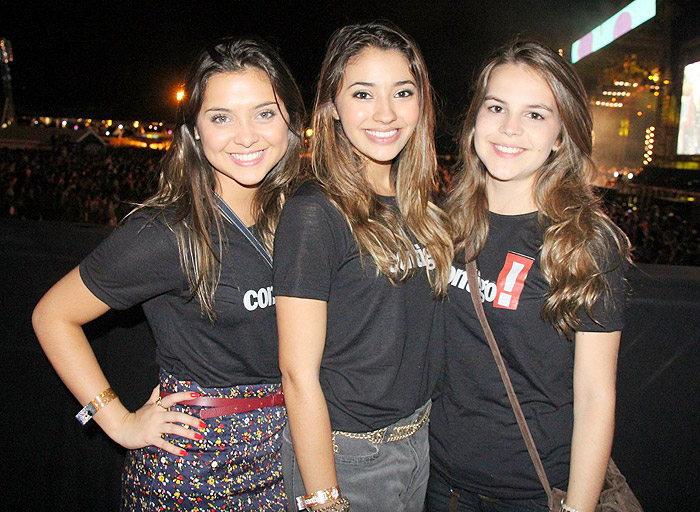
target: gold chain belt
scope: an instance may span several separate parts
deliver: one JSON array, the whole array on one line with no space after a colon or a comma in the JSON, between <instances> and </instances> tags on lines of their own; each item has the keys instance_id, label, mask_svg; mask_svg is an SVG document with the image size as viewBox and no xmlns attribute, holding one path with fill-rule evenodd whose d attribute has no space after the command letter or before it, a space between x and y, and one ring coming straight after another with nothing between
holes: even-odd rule
<instances>
[{"instance_id":1,"label":"gold chain belt","mask_svg":"<svg viewBox=\"0 0 700 512\"><path fill-rule=\"evenodd\" d=\"M391 426L368 432L360 432L360 433L340 431L336 430L332 431L332 436L334 451L337 454L337 447L335 441L335 436L338 435L350 438L367 440L374 444L379 444L383 442L393 442L405 439L415 434L425 423L429 416L431 405L429 402L420 418L415 422L410 424L391 427ZM391 429L391 434L384 440L387 431Z\"/></svg>"}]
</instances>

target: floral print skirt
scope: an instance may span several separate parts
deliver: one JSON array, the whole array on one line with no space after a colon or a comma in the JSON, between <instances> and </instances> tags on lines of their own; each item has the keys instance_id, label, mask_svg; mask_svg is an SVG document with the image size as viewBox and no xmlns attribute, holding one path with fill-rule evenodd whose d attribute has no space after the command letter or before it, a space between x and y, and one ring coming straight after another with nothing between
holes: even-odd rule
<instances>
[{"instance_id":1,"label":"floral print skirt","mask_svg":"<svg viewBox=\"0 0 700 512\"><path fill-rule=\"evenodd\" d=\"M187 456L176 456L152 446L128 452L122 477L122 511L147 511L186 510L195 512L212 511L285 511L287 500L282 479L280 450L282 431L286 423L286 412L284 406L274 406L231 415L205 419L206 429L202 431L203 439L196 441L164 433L165 440L187 451ZM160 375L161 389L169 392L192 391L208 396L234 398L260 398L279 391L280 384L245 385L226 388L204 388L192 381L180 381L162 370ZM188 405L184 402L171 408L198 417L201 407Z\"/></svg>"}]
</instances>

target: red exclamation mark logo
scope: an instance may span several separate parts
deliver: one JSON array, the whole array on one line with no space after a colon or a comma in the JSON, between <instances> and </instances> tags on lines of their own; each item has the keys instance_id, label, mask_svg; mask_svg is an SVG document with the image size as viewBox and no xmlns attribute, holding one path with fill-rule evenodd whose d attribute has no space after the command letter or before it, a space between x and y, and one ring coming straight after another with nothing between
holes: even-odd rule
<instances>
[{"instance_id":1,"label":"red exclamation mark logo","mask_svg":"<svg viewBox=\"0 0 700 512\"><path fill-rule=\"evenodd\" d=\"M525 280L534 260L525 256L509 252L507 255L505 263L499 275L497 283L497 295L496 299L493 303L493 307L513 310L517 309L520 295L524 286Z\"/></svg>"}]
</instances>

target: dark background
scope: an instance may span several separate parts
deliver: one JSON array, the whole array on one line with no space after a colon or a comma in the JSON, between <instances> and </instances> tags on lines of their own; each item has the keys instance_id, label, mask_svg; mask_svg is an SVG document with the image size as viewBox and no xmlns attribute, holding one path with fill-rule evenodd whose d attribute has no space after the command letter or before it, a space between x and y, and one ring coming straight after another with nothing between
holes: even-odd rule
<instances>
[{"instance_id":1,"label":"dark background","mask_svg":"<svg viewBox=\"0 0 700 512\"><path fill-rule=\"evenodd\" d=\"M553 48L569 50L572 43L630 2L594 0L522 1L401 0L320 2L308 1L231 0L203 2L168 1L164 2L56 2L45 5L34 2L5 2L0 9L0 37L11 39L15 61L10 63L17 114L155 121L167 121L174 118L176 89L193 57L206 42L222 36L258 35L277 45L298 80L309 107L312 100L314 84L330 33L344 24L379 19L390 19L414 37L424 52L443 115L439 127L441 146L450 139L450 128L465 108L473 72L492 50L517 34L538 38Z\"/></svg>"}]
</instances>

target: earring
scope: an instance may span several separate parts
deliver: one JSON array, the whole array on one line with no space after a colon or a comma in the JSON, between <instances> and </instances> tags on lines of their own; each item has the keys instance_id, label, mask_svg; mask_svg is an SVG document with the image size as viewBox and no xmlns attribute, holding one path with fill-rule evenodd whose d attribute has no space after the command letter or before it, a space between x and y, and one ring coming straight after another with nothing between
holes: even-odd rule
<instances>
[{"instance_id":1,"label":"earring","mask_svg":"<svg viewBox=\"0 0 700 512\"><path fill-rule=\"evenodd\" d=\"M200 139L200 137L198 133L195 133L194 139L197 141L201 140Z\"/></svg>"}]
</instances>

